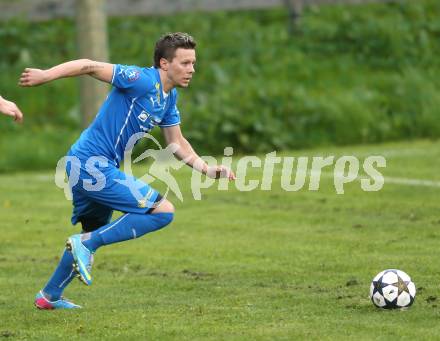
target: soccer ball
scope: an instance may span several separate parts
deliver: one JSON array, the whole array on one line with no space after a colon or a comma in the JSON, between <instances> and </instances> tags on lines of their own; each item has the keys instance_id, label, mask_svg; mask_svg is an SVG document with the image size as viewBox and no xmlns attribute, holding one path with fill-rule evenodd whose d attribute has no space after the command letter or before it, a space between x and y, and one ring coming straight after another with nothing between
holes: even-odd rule
<instances>
[{"instance_id":1,"label":"soccer ball","mask_svg":"<svg viewBox=\"0 0 440 341\"><path fill-rule=\"evenodd\" d=\"M387 309L403 308L411 306L414 301L416 293L416 288L410 277L404 271L393 269L389 269L381 272L374 277L370 287L370 297L373 303L377 307Z\"/></svg>"}]
</instances>

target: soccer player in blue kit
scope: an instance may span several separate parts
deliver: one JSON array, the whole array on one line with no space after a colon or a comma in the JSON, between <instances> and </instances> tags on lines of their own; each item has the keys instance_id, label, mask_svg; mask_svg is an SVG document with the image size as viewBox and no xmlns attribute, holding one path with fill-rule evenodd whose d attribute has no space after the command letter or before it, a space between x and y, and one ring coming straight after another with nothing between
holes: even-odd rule
<instances>
[{"instance_id":1,"label":"soccer player in blue kit","mask_svg":"<svg viewBox=\"0 0 440 341\"><path fill-rule=\"evenodd\" d=\"M56 269L46 285L36 296L35 304L38 309L68 309L81 307L61 296L63 291L76 275L86 286L92 283L91 268L94 254L99 247L136 238L150 232L158 230L171 223L174 213L173 205L147 184L119 170L119 165L130 142L131 138L137 134L148 132L156 126L161 128L167 145L177 145L173 150L175 156L196 170L212 178L224 177L235 180L235 174L225 166L208 166L196 153L182 134L180 127L180 114L177 108L177 87L187 88L195 71L196 54L195 50L196 44L193 38L185 33L171 33L163 36L156 42L154 54L154 67L142 68L135 66L116 65L84 59L71 61L58 65L46 70L26 68L22 74L18 84L25 87L40 85L60 78L84 75L89 75L101 81L110 83L113 87L94 120L73 145L68 153L68 159L76 161L67 163L66 170L71 184L73 203L72 224L81 223L83 233L70 236L67 241L66 248ZM113 210L122 211L123 215L110 223ZM133 194L132 188L124 184L124 181L135 185L136 191L141 194L141 198ZM85 184L95 185L99 182L100 186L91 188Z\"/></svg>"}]
</instances>

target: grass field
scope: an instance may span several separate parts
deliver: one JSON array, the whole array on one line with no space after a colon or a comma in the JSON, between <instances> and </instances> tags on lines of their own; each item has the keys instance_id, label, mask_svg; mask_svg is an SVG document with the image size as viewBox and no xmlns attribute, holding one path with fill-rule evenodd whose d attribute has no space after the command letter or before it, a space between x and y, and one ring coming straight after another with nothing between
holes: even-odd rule
<instances>
[{"instance_id":1,"label":"grass field","mask_svg":"<svg viewBox=\"0 0 440 341\"><path fill-rule=\"evenodd\" d=\"M94 284L89 288L74 280L65 295L85 308L78 311L38 311L33 306L34 295L45 283L57 262L67 236L78 230L70 225L70 204L53 182L53 171L0 175L1 242L0 247L0 339L56 339L195 340L318 340L351 339L355 340L436 339L440 337L439 317L440 275L439 257L440 225L439 205L440 191L440 142L419 141L407 143L297 151L284 154L293 156L310 155L357 155L361 159L372 154L383 154L387 160L387 167L381 170L386 184L380 192L363 192L358 181L345 186L345 195L336 195L330 168L322 179L320 191L284 192L276 176L271 190L249 192L206 190L202 201L192 200L188 185L190 171L184 170L175 173L183 191L184 203L173 200L177 208L176 218L172 225L161 231L136 240L99 249L95 259ZM415 305L406 311L383 311L374 307L368 298L369 284L375 274L386 268L400 268L411 275L418 289ZM262 175L255 169L251 177L257 179ZM427 180L431 182L412 182L407 179ZM387 183L387 177L393 178L394 183Z\"/></svg>"}]
</instances>

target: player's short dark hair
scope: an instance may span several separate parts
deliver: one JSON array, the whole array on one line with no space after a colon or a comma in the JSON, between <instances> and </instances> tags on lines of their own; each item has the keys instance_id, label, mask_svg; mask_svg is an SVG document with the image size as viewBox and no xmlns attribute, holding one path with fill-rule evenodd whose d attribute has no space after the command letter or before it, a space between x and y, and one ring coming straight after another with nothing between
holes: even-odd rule
<instances>
[{"instance_id":1,"label":"player's short dark hair","mask_svg":"<svg viewBox=\"0 0 440 341\"><path fill-rule=\"evenodd\" d=\"M178 32L174 33L168 33L164 35L156 42L154 54L154 66L159 69L160 65L160 59L164 58L170 61L175 57L175 53L178 48L189 49L195 49L196 45L196 42L192 36L186 33Z\"/></svg>"}]
</instances>

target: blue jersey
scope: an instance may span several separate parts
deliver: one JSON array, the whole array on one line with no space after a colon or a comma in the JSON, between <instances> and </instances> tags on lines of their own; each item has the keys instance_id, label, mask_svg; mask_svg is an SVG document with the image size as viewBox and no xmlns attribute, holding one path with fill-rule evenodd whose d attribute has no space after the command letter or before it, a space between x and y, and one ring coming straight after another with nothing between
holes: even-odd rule
<instances>
[{"instance_id":1,"label":"blue jersey","mask_svg":"<svg viewBox=\"0 0 440 341\"><path fill-rule=\"evenodd\" d=\"M81 135L71 148L70 154L85 160L92 156L103 156L118 168L123 158L125 149L130 138L135 134L143 132L148 132L156 126L167 127L180 124L180 116L177 106L177 92L175 88L164 98L159 72L156 68L142 68L135 66L118 65L114 66L112 81L113 88L101 107L94 121Z\"/></svg>"}]
</instances>

